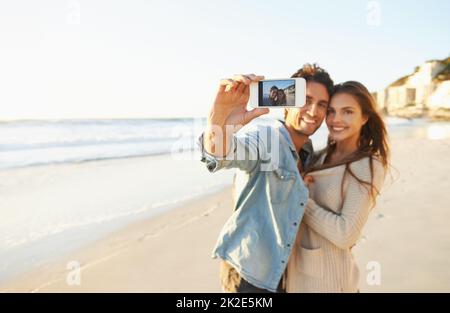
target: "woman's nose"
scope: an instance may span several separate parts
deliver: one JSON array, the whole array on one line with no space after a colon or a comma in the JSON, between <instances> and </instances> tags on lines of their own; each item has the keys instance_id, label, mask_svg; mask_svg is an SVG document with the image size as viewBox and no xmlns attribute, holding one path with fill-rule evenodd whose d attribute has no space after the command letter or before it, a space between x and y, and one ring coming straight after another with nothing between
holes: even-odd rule
<instances>
[{"instance_id":1,"label":"woman's nose","mask_svg":"<svg viewBox=\"0 0 450 313\"><path fill-rule=\"evenodd\" d=\"M328 116L328 121L334 123L342 122L341 121L341 115L338 113L333 113Z\"/></svg>"}]
</instances>

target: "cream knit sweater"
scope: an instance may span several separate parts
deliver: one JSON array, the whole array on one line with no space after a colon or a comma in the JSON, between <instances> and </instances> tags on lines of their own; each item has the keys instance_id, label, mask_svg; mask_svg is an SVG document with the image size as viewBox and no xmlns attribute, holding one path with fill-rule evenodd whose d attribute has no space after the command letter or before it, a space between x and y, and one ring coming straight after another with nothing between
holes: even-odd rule
<instances>
[{"instance_id":1,"label":"cream knit sweater","mask_svg":"<svg viewBox=\"0 0 450 313\"><path fill-rule=\"evenodd\" d=\"M359 270L350 249L358 240L374 203L370 198L368 190L354 179L350 174L346 174L343 189L343 200L341 196L341 183L343 179L345 165L338 166L310 173L315 182L310 186L310 198L305 208L305 212L287 268L286 275L286 292L358 292ZM350 168L357 177L365 181L371 181L369 158L365 158L350 164ZM385 176L385 171L381 163L374 158L373 163L374 176L373 183L379 192ZM323 164L325 154L317 161Z\"/></svg>"}]
</instances>

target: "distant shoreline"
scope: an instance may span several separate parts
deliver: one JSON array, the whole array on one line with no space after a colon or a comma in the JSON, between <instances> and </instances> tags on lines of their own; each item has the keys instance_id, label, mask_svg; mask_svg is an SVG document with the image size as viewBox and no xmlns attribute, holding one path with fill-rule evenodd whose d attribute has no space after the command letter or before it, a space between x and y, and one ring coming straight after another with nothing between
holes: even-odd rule
<instances>
[{"instance_id":1,"label":"distant shoreline","mask_svg":"<svg viewBox=\"0 0 450 313\"><path fill-rule=\"evenodd\" d=\"M426 108L406 107L391 111L384 116L387 117L391 117L404 118L409 120L414 119L422 119L428 122L450 122L450 109L440 109L430 110Z\"/></svg>"}]
</instances>

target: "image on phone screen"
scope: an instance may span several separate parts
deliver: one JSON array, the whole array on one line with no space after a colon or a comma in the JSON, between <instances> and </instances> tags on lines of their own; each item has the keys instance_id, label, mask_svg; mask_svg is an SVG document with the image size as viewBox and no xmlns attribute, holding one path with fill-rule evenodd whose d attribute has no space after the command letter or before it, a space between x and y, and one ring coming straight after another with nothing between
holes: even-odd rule
<instances>
[{"instance_id":1,"label":"image on phone screen","mask_svg":"<svg viewBox=\"0 0 450 313\"><path fill-rule=\"evenodd\" d=\"M295 106L295 79L287 79L285 80L270 80L260 81L258 85L258 89L259 101L260 105L265 106Z\"/></svg>"}]
</instances>

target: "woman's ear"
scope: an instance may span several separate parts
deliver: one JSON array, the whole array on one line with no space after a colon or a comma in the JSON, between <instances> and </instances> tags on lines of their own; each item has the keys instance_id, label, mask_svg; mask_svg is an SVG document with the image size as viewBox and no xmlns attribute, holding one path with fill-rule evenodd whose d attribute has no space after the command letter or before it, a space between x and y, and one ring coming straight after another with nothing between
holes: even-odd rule
<instances>
[{"instance_id":1,"label":"woman's ear","mask_svg":"<svg viewBox=\"0 0 450 313\"><path fill-rule=\"evenodd\" d=\"M369 117L364 115L363 116L363 121L362 126L364 126L368 121Z\"/></svg>"}]
</instances>

